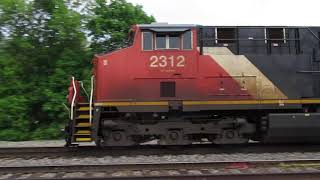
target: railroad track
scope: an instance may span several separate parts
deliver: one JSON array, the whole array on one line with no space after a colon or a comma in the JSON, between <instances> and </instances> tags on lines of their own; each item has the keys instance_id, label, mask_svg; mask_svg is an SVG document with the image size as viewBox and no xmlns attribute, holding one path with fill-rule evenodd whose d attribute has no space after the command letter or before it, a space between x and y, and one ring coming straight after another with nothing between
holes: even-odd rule
<instances>
[{"instance_id":1,"label":"railroad track","mask_svg":"<svg viewBox=\"0 0 320 180\"><path fill-rule=\"evenodd\" d=\"M108 149L92 147L66 148L61 147L43 148L0 148L0 179L114 179L112 178L122 179L222 179L270 179L274 180L274 178L285 179L320 179L320 145L265 145L251 144L248 146L228 146L206 145L198 145L179 147L170 147L148 146L136 147L128 149L124 148L116 148Z\"/></svg>"},{"instance_id":2,"label":"railroad track","mask_svg":"<svg viewBox=\"0 0 320 180\"><path fill-rule=\"evenodd\" d=\"M127 155L125 156L146 155L163 155L167 154L171 155L188 154L201 154L216 153L214 154L229 153L231 154L236 153L263 153L270 152L268 153L291 152L318 152L320 149L320 145L296 145L292 144L272 145L251 144L244 146L241 145L237 146L234 145L230 146L223 146L208 144L202 144L200 145L178 146L167 146L169 147L162 146L148 145L126 148L100 148L92 146L82 147L67 148L63 147L40 147L10 148L0 148L0 158L20 158L25 159L38 158L42 158L49 157L47 158L66 157L84 157L93 156L97 157L110 156L120 156Z\"/></svg>"},{"instance_id":3,"label":"railroad track","mask_svg":"<svg viewBox=\"0 0 320 180\"><path fill-rule=\"evenodd\" d=\"M222 179L260 179L273 178L277 177L283 179L296 179L297 177L314 178L320 178L320 159L303 159L293 160L276 160L268 161L264 160L248 161L221 161L194 163L195 162L155 163L149 163L127 164L129 163L111 164L81 165L68 165L30 166L0 167L0 179L46 179L50 180L57 179L196 179Z\"/></svg>"}]
</instances>

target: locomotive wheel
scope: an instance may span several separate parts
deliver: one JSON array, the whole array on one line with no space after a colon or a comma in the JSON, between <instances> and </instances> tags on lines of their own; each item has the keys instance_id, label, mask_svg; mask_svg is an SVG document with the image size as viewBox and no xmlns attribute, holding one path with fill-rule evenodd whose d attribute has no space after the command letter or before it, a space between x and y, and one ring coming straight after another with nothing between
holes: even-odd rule
<instances>
[{"instance_id":1,"label":"locomotive wheel","mask_svg":"<svg viewBox=\"0 0 320 180\"><path fill-rule=\"evenodd\" d=\"M192 140L191 142L186 134L185 136L182 130L168 130L166 134L161 136L160 141L159 139L159 144L162 145L188 145L192 144Z\"/></svg>"},{"instance_id":2,"label":"locomotive wheel","mask_svg":"<svg viewBox=\"0 0 320 180\"><path fill-rule=\"evenodd\" d=\"M212 142L215 144L247 144L249 141L249 139L240 135L238 131L233 129L229 129L231 130L223 130L223 132L216 137Z\"/></svg>"},{"instance_id":3,"label":"locomotive wheel","mask_svg":"<svg viewBox=\"0 0 320 180\"><path fill-rule=\"evenodd\" d=\"M127 135L125 131L114 131L108 132L104 131L103 138L100 144L102 146L133 146L138 145L138 143L134 141L132 137Z\"/></svg>"}]
</instances>

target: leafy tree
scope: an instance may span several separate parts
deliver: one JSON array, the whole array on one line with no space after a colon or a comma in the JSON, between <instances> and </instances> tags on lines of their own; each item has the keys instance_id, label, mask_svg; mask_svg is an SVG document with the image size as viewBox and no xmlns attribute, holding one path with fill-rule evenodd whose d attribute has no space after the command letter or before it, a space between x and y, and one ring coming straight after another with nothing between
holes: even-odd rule
<instances>
[{"instance_id":1,"label":"leafy tree","mask_svg":"<svg viewBox=\"0 0 320 180\"><path fill-rule=\"evenodd\" d=\"M24 67L20 63L16 61L16 58L11 55L13 51L17 57L16 51L20 47L27 47L31 45L23 38L19 39L12 39L8 40L6 37L10 35L15 36L18 34L22 34L22 30L21 25L23 20L25 20L23 14L26 13L27 5L22 1L13 2L8 0L0 1L0 28L2 36L0 43L0 97L1 95L0 104L0 129L1 127L0 135L1 139L16 140L25 139L26 129L30 125L27 119L27 98L24 94L24 89L27 89L27 84L22 81L21 76L23 73ZM14 44L20 44L17 47L13 47Z\"/></svg>"},{"instance_id":2,"label":"leafy tree","mask_svg":"<svg viewBox=\"0 0 320 180\"><path fill-rule=\"evenodd\" d=\"M89 21L87 26L90 31L89 35L91 36L92 40L91 47L95 53L100 53L106 51L110 51L126 46L128 38L128 34L131 26L135 24L151 23L155 21L154 17L146 15L141 6L136 6L123 0L109 0L111 1L103 0L96 0L96 6L92 10L94 15Z\"/></svg>"},{"instance_id":3,"label":"leafy tree","mask_svg":"<svg viewBox=\"0 0 320 180\"><path fill-rule=\"evenodd\" d=\"M5 68L0 69L1 81L0 96L1 94L0 107L0 124L1 130L0 135L0 139L19 140L34 138L53 138L59 136L59 129L62 128L67 116L62 106L68 85L68 77L72 74L82 79L82 69L87 67L89 62L88 52L86 48L86 38L84 33L80 29L81 25L80 16L77 12L72 11L67 8L63 0L38 0L28 3L22 1L16 0L16 2L8 1L3 1L0 7L2 14L2 27L6 28L10 33L2 36L9 36L2 39L0 50L2 52L0 58L0 66Z\"/></svg>"},{"instance_id":4,"label":"leafy tree","mask_svg":"<svg viewBox=\"0 0 320 180\"><path fill-rule=\"evenodd\" d=\"M85 12L77 12L77 8L71 5L71 0L0 0L0 105L0 140L51 139L61 137L60 131L67 122L68 114L62 104L65 100L71 74L81 80L90 78L91 67L90 62L94 53L121 47L125 45L130 26L137 23L149 23L155 19L146 15L140 6L134 6L124 0L113 0L108 3L104 0L91 0Z\"/></svg>"}]
</instances>

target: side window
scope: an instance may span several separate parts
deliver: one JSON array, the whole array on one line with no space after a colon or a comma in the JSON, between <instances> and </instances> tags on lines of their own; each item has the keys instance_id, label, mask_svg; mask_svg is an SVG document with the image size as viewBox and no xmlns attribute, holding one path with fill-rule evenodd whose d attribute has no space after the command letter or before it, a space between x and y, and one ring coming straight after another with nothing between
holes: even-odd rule
<instances>
[{"instance_id":1,"label":"side window","mask_svg":"<svg viewBox=\"0 0 320 180\"><path fill-rule=\"evenodd\" d=\"M169 49L180 49L180 35L178 34L171 34L173 35L169 35Z\"/></svg>"},{"instance_id":2,"label":"side window","mask_svg":"<svg viewBox=\"0 0 320 180\"><path fill-rule=\"evenodd\" d=\"M158 33L156 36L156 49L180 49L180 35L178 34L168 34Z\"/></svg>"},{"instance_id":3,"label":"side window","mask_svg":"<svg viewBox=\"0 0 320 180\"><path fill-rule=\"evenodd\" d=\"M153 33L151 32L143 32L143 50L153 50Z\"/></svg>"},{"instance_id":4,"label":"side window","mask_svg":"<svg viewBox=\"0 0 320 180\"><path fill-rule=\"evenodd\" d=\"M166 49L166 35L164 34L157 34L156 37L156 49Z\"/></svg>"},{"instance_id":5,"label":"side window","mask_svg":"<svg viewBox=\"0 0 320 180\"><path fill-rule=\"evenodd\" d=\"M152 48L156 50L162 50L166 49L179 50L181 49L190 50L192 49L192 33L190 30L183 33L184 32L164 32L154 33L154 44L150 39L150 43L146 43L149 42L148 37L149 33L151 34L150 37L152 40L152 35L149 31L147 35L144 31L144 50L152 50ZM151 44L151 46L146 46L150 44ZM155 47L152 47L153 43Z\"/></svg>"},{"instance_id":6,"label":"side window","mask_svg":"<svg viewBox=\"0 0 320 180\"><path fill-rule=\"evenodd\" d=\"M234 28L218 28L216 29L217 43L227 43L225 44L231 43L235 43L236 35L236 29Z\"/></svg>"},{"instance_id":7,"label":"side window","mask_svg":"<svg viewBox=\"0 0 320 180\"><path fill-rule=\"evenodd\" d=\"M184 33L183 36L183 48L184 50L188 50L192 49L192 35L191 31L188 31Z\"/></svg>"},{"instance_id":8,"label":"side window","mask_svg":"<svg viewBox=\"0 0 320 180\"><path fill-rule=\"evenodd\" d=\"M285 43L285 29L283 28L267 28L267 39L269 39L268 42L273 43Z\"/></svg>"}]
</instances>

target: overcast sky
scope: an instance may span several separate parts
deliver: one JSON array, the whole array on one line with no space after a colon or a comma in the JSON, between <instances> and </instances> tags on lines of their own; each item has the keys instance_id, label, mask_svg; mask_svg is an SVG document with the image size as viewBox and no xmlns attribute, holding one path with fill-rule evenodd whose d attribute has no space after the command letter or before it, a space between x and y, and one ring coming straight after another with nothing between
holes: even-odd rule
<instances>
[{"instance_id":1,"label":"overcast sky","mask_svg":"<svg viewBox=\"0 0 320 180\"><path fill-rule=\"evenodd\" d=\"M138 4L142 5L147 13L154 16L158 22L164 22L184 24L216 25L286 25L313 26L320 26L320 0L127 0L134 4Z\"/></svg>"}]
</instances>

